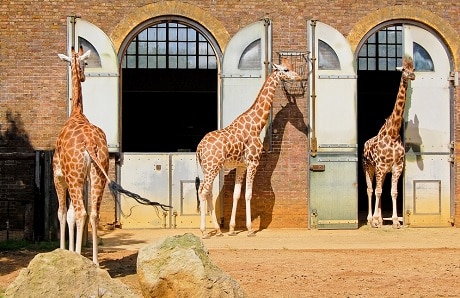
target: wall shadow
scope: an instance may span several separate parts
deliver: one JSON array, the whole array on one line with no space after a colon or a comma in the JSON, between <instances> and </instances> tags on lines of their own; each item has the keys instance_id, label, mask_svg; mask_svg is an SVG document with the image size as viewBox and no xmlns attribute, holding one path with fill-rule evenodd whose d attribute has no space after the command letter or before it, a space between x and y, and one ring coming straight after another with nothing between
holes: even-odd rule
<instances>
[{"instance_id":1,"label":"wall shadow","mask_svg":"<svg viewBox=\"0 0 460 298\"><path fill-rule=\"evenodd\" d=\"M22 231L25 233L21 236L28 240L32 240L34 236L34 203L36 199L35 194L35 150L31 144L23 123L21 114L15 113L9 108L5 114L5 120L3 127L0 123L0 182L2 186L0 189L0 240L7 240L12 238L10 236L15 235L14 231Z\"/></svg>"},{"instance_id":2,"label":"wall shadow","mask_svg":"<svg viewBox=\"0 0 460 298\"><path fill-rule=\"evenodd\" d=\"M271 124L272 146L272 150L263 152L254 182L251 204L251 215L253 223L258 220L259 222L259 229L254 231L257 232L266 229L271 224L273 216L273 210L276 198L271 182L272 175L278 163L282 148L282 144L285 133L286 125L289 123L303 134L308 135L308 128L303 114L297 105L295 97L288 97L288 102L275 114ZM235 175L235 170L233 170L225 176L224 187L224 218L230 219ZM244 197L244 192L245 188L243 183L241 195L238 205L236 217L236 229L246 229L245 217L245 211L246 205ZM264 144L269 141L268 135L266 136ZM227 222L224 226L228 226Z\"/></svg>"}]
</instances>

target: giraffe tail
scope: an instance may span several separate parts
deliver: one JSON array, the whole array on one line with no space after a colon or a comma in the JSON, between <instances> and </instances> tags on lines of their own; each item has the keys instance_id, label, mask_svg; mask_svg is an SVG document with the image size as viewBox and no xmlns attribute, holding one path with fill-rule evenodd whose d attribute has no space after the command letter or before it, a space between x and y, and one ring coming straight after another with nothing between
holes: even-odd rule
<instances>
[{"instance_id":1,"label":"giraffe tail","mask_svg":"<svg viewBox=\"0 0 460 298\"><path fill-rule=\"evenodd\" d=\"M87 149L87 150L92 160L102 172L106 178L109 183L108 186L114 198L116 199L116 195L117 193L121 193L133 198L139 203L145 205L159 206L160 207L165 211L167 211L166 207L167 208L172 208L172 206L167 205L156 202L154 202L140 196L140 195L136 194L124 189L121 185L110 179L108 175L100 163L95 154L96 153L92 151Z\"/></svg>"},{"instance_id":2,"label":"giraffe tail","mask_svg":"<svg viewBox=\"0 0 460 298\"><path fill-rule=\"evenodd\" d=\"M146 205L157 206L161 207L164 211L168 211L167 208L172 208L172 206L167 205L159 203L160 202L151 201L127 190L123 189L123 187L112 180L111 179L108 186L113 196L114 196L115 198L117 193L121 193L126 195L136 200L139 204Z\"/></svg>"},{"instance_id":3,"label":"giraffe tail","mask_svg":"<svg viewBox=\"0 0 460 298\"><path fill-rule=\"evenodd\" d=\"M200 202L198 190L199 190L200 182L200 178L197 176L196 175L195 182L196 193L197 205L197 212L200 212Z\"/></svg>"}]
</instances>

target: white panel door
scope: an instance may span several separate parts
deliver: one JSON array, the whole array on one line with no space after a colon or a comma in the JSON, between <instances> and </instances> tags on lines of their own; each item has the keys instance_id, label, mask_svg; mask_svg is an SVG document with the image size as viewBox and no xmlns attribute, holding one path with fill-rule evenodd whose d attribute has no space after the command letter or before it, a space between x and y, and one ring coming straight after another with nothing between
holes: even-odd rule
<instances>
[{"instance_id":1,"label":"white panel door","mask_svg":"<svg viewBox=\"0 0 460 298\"><path fill-rule=\"evenodd\" d=\"M307 34L309 38L309 52L316 57L315 69L311 73L309 79L309 92L311 97L309 122L311 129L310 136L312 140L310 148L309 197L309 227L321 229L346 229L358 227L357 151L357 78L354 66L354 57L348 42L340 32L325 23L308 21L307 28Z\"/></svg>"},{"instance_id":2,"label":"white panel door","mask_svg":"<svg viewBox=\"0 0 460 298\"><path fill-rule=\"evenodd\" d=\"M449 81L450 65L446 51L439 39L429 32L419 27L408 25L404 25L404 42L405 52L414 58L416 79L411 82L406 108L405 123L405 134L406 156L404 184L404 214L405 224L412 226L449 226L451 217L451 172L453 165L450 161L451 147L451 114L450 85Z\"/></svg>"},{"instance_id":3,"label":"white panel door","mask_svg":"<svg viewBox=\"0 0 460 298\"><path fill-rule=\"evenodd\" d=\"M98 126L105 132L107 139L109 152L119 152L120 148L119 133L119 67L117 55L112 43L105 33L95 25L79 18L68 17L68 49L69 53L72 46L78 48L81 44L85 50L91 50L91 54L85 72L86 76L86 80L82 85L82 89L84 112L90 122ZM69 89L69 99L72 93ZM76 20L74 24L72 20Z\"/></svg>"}]
</instances>

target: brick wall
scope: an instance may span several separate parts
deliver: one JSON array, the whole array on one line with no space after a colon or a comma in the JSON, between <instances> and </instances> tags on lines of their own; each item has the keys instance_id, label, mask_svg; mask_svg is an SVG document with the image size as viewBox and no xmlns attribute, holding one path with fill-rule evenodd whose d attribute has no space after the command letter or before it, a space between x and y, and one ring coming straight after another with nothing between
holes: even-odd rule
<instances>
[{"instance_id":1,"label":"brick wall","mask_svg":"<svg viewBox=\"0 0 460 298\"><path fill-rule=\"evenodd\" d=\"M67 117L66 99L67 95L66 66L59 61L57 54L66 52L66 16L78 15L102 29L109 37L116 30L118 25L134 12L146 5L188 3L186 9L178 9L176 13L187 16L192 6L195 15L202 11L209 13L221 23L231 37L245 26L267 15L273 22L273 51L295 50L303 51L307 48L306 19L317 19L334 27L345 36L353 33L360 21L373 14L381 18L380 11L387 12L384 18L409 18L429 24L432 20L427 18L434 14L451 27L441 28L444 38L449 41L458 39L460 28L460 5L457 0L441 1L414 0L409 3L400 0L378 1L356 1L352 0L332 1L293 0L289 1L274 0L266 1L213 0L197 1L123 1L119 0L105 1L6 1L0 3L0 152L31 152L35 150L52 150L57 135ZM308 142L306 136L288 124L283 136L274 135L273 142L274 151L264 155L256 180L257 185L271 185L271 190L258 187L254 189L255 223L262 226L268 223L273 227L306 227L307 197ZM0 162L2 168L0 180L2 191L18 186L18 181L26 181L23 196L33 197L30 184L30 165L12 166L16 171L9 170L4 162ZM456 162L455 179L455 206L460 205L460 172ZM460 48L458 40L449 44L454 57L455 69L459 70ZM455 143L459 149L460 118L456 112L454 122ZM274 104L274 114L287 102L282 95L277 95ZM110 224L115 220L111 212L103 211L101 215L103 221ZM108 207L103 210L113 208L113 200L107 190L103 201ZM226 180L225 197L231 198L231 175ZM459 110L460 91L455 91L455 111ZM111 177L115 176L115 157L111 156ZM298 100L304 112L308 103L307 98ZM460 222L460 208L455 208L456 222ZM239 212L244 212L244 200L241 200ZM455 150L455 160L460 159L460 151ZM13 145L13 139L20 139L22 143ZM388 13L389 6L396 8ZM226 219L229 211L225 206ZM29 177L22 179L21 174Z\"/></svg>"}]
</instances>

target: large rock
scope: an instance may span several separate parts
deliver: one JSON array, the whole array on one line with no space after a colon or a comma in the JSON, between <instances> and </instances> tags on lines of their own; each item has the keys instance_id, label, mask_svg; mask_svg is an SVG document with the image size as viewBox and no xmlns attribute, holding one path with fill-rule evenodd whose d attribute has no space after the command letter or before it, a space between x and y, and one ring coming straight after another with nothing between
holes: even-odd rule
<instances>
[{"instance_id":1,"label":"large rock","mask_svg":"<svg viewBox=\"0 0 460 298\"><path fill-rule=\"evenodd\" d=\"M144 297L246 297L245 292L236 281L212 262L208 255L208 251L204 246L200 238L190 233L183 234L185 235L171 236L163 239L155 243L146 246L139 250L137 262L137 272Z\"/></svg>"},{"instance_id":2,"label":"large rock","mask_svg":"<svg viewBox=\"0 0 460 298\"><path fill-rule=\"evenodd\" d=\"M5 297L20 297L22 298L31 297L37 298L62 297L139 297L119 280L112 279L107 271L99 268L89 259L76 253L61 249L57 249L51 252L38 254L32 259L27 268L22 269L17 277L7 288L5 292Z\"/></svg>"}]
</instances>

